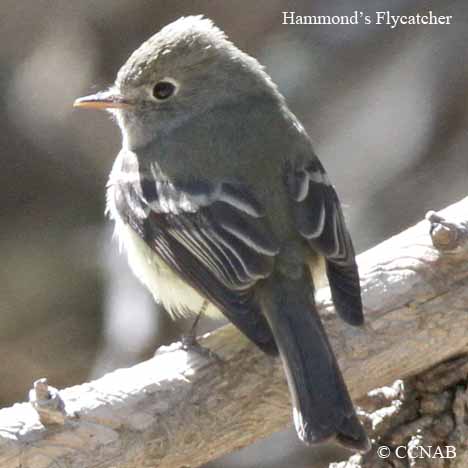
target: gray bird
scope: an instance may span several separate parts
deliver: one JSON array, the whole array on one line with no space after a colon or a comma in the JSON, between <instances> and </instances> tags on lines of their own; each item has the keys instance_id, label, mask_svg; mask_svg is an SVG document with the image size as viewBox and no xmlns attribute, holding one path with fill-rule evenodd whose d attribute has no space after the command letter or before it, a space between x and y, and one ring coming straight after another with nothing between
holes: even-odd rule
<instances>
[{"instance_id":1,"label":"gray bird","mask_svg":"<svg viewBox=\"0 0 468 468\"><path fill-rule=\"evenodd\" d=\"M122 149L116 158L107 186L107 209L134 272L172 316L196 315L201 311L210 315L222 314L266 353L281 356L292 397L294 422L299 438L307 443L313 444L332 439L354 450L367 451L370 445L366 433L358 420L342 376L315 306L313 277L325 269L337 313L350 325L362 325L363 319L359 279L352 242L346 227L338 197L313 149L311 141L302 125L289 109L274 83L257 61L240 50L209 20L197 15L180 19L165 27L138 48L119 71L114 86L106 91L75 101L77 107L111 109L123 134Z\"/></svg>"}]
</instances>

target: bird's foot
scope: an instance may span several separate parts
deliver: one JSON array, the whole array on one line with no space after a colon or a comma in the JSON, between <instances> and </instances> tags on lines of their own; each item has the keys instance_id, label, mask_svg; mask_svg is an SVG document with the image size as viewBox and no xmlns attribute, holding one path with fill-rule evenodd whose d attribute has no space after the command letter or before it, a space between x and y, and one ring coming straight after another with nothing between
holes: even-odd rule
<instances>
[{"instance_id":1,"label":"bird's foot","mask_svg":"<svg viewBox=\"0 0 468 468\"><path fill-rule=\"evenodd\" d=\"M201 345L194 334L186 334L181 337L181 341L182 349L188 352L193 352L203 357L216 360L218 363L222 363L223 361L219 355L212 351L208 348Z\"/></svg>"}]
</instances>

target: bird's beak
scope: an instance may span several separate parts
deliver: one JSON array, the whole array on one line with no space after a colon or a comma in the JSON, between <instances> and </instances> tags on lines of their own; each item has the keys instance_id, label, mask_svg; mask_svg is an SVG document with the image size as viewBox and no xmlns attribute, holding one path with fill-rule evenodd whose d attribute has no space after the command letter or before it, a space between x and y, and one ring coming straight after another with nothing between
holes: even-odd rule
<instances>
[{"instance_id":1,"label":"bird's beak","mask_svg":"<svg viewBox=\"0 0 468 468\"><path fill-rule=\"evenodd\" d=\"M112 109L110 108L124 109L132 107L132 103L124 98L124 97L112 91L103 91L95 94L79 98L74 101L73 107L81 108L104 109Z\"/></svg>"}]
</instances>

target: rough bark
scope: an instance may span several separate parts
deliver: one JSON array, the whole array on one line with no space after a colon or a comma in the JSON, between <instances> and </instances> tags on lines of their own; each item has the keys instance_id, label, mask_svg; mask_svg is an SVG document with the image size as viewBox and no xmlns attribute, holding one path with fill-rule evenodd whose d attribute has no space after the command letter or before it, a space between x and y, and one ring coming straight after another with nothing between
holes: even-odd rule
<instances>
[{"instance_id":1,"label":"rough bark","mask_svg":"<svg viewBox=\"0 0 468 468\"><path fill-rule=\"evenodd\" d=\"M195 467L286 427L291 424L291 412L288 393L280 363L262 354L230 325L203 339L201 343L216 353L222 360L189 353L175 346L162 350L152 359L131 368L118 370L98 380L55 393L42 382L37 383L31 397L32 403L18 404L0 411L0 466L7 468L86 467ZM468 351L468 254L465 248L468 202L467 198L441 212L450 223L434 214L422 222L359 256L367 325L360 330L344 324L332 314L328 291L318 293L322 308L322 316L353 398L363 397L371 390L398 379L417 374L444 360Z\"/></svg>"},{"instance_id":2,"label":"rough bark","mask_svg":"<svg viewBox=\"0 0 468 468\"><path fill-rule=\"evenodd\" d=\"M403 380L397 380L392 386L375 389L364 398L359 400L362 419L367 427L368 432L374 440L373 449L363 456L355 455L345 462L332 464L331 468L467 468L468 461L468 354L444 362L419 375Z\"/></svg>"}]
</instances>

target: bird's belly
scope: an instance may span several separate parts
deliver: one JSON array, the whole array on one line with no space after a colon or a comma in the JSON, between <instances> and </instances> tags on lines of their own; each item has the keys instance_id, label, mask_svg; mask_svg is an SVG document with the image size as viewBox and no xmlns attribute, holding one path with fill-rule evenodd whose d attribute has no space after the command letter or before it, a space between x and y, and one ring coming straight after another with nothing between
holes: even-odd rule
<instances>
[{"instance_id":1,"label":"bird's belly","mask_svg":"<svg viewBox=\"0 0 468 468\"><path fill-rule=\"evenodd\" d=\"M150 249L144 241L125 223L117 217L116 221L116 232L123 248L127 251L129 265L134 273L153 295L157 302L161 302L172 318L188 316L199 313L205 299L194 289L176 275L156 253ZM217 307L210 303L203 313L214 318L219 318L222 314Z\"/></svg>"}]
</instances>

